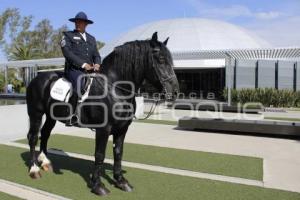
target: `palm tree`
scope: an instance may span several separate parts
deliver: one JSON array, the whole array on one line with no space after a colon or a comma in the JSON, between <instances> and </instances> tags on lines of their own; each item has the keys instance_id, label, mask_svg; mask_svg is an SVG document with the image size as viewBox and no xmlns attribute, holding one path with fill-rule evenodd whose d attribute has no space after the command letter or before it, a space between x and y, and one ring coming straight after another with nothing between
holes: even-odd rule
<instances>
[{"instance_id":1,"label":"palm tree","mask_svg":"<svg viewBox=\"0 0 300 200\"><path fill-rule=\"evenodd\" d=\"M15 45L13 51L12 49L10 56L9 54L9 59L12 60L28 60L33 59L38 55L34 52L36 51L29 45L19 44L20 45Z\"/></svg>"},{"instance_id":2,"label":"palm tree","mask_svg":"<svg viewBox=\"0 0 300 200\"><path fill-rule=\"evenodd\" d=\"M9 56L9 59L12 60L27 60L34 59L38 57L35 49L30 45L19 44L14 46ZM9 80L14 86L16 89L16 91L20 90L23 84L23 81L26 80L25 73L25 68L22 68L18 70L20 72L16 72L14 69L14 74L17 73L19 73L20 77L22 77L22 81L17 79L15 75L11 76Z\"/></svg>"}]
</instances>

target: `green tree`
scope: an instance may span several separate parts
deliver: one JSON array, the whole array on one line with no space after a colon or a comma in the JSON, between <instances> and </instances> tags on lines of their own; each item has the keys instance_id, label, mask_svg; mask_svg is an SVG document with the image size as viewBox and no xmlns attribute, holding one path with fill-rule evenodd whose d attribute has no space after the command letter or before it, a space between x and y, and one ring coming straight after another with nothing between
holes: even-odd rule
<instances>
[{"instance_id":1,"label":"green tree","mask_svg":"<svg viewBox=\"0 0 300 200\"><path fill-rule=\"evenodd\" d=\"M4 77L4 73L0 73L0 92L3 92L4 90L4 85L5 87L4 83L5 85Z\"/></svg>"},{"instance_id":2,"label":"green tree","mask_svg":"<svg viewBox=\"0 0 300 200\"><path fill-rule=\"evenodd\" d=\"M98 41L97 42L97 49L99 50L106 44L104 42Z\"/></svg>"},{"instance_id":3,"label":"green tree","mask_svg":"<svg viewBox=\"0 0 300 200\"><path fill-rule=\"evenodd\" d=\"M24 85L23 81L20 80L16 78L16 76L17 70L15 69L9 69L8 72L8 83L12 84L14 87L15 92L19 93L21 89Z\"/></svg>"},{"instance_id":4,"label":"green tree","mask_svg":"<svg viewBox=\"0 0 300 200\"><path fill-rule=\"evenodd\" d=\"M62 57L62 54L60 46L60 41L62 37L62 33L68 30L68 26L64 25L55 30L48 19L44 19L36 24L33 30L30 30L32 23L33 16L22 16L17 8L7 8L0 16L0 47L4 50L8 60L19 60L30 59L45 58ZM100 49L104 46L104 43L100 41L97 41L97 48Z\"/></svg>"},{"instance_id":5,"label":"green tree","mask_svg":"<svg viewBox=\"0 0 300 200\"><path fill-rule=\"evenodd\" d=\"M32 16L21 16L19 10L15 8L9 8L4 11L0 16L0 44L6 55L9 60L18 60L29 59L44 58L61 57L62 55L59 45L59 40L60 42L62 36L62 32L68 30L67 26L65 25L55 30L48 19L45 19L41 21L35 26L33 30L29 30L32 24Z\"/></svg>"},{"instance_id":6,"label":"green tree","mask_svg":"<svg viewBox=\"0 0 300 200\"><path fill-rule=\"evenodd\" d=\"M9 69L8 72L8 83L13 85L14 87L15 92L20 92L22 88L23 87L24 87L23 83L24 82L16 78L16 73L18 73L18 70L14 69ZM5 79L4 74L2 71L0 74L0 92L4 92L5 86Z\"/></svg>"},{"instance_id":7,"label":"green tree","mask_svg":"<svg viewBox=\"0 0 300 200\"><path fill-rule=\"evenodd\" d=\"M25 60L34 59L36 56L35 55L34 48L33 50L32 46L27 45L27 46L23 44L19 44L21 45L15 45L11 51L9 57L10 60Z\"/></svg>"},{"instance_id":8,"label":"green tree","mask_svg":"<svg viewBox=\"0 0 300 200\"><path fill-rule=\"evenodd\" d=\"M41 21L37 24L33 30L28 29L32 26L32 16L28 16L22 17L18 9L14 8L9 8L4 11L0 16L0 46L6 55L8 60L24 60L41 58L45 58L58 57L62 56L61 51L59 47L59 41L61 38L61 32L67 30L67 26L63 26L55 31L49 22L51 21L45 19ZM8 82L14 85L15 91L19 92L22 88L24 86L23 82L16 78L16 72L14 69L13 71L9 70ZM1 89L4 88L4 78L3 73L0 77L0 85ZM19 72L24 81L24 69L20 69Z\"/></svg>"},{"instance_id":9,"label":"green tree","mask_svg":"<svg viewBox=\"0 0 300 200\"><path fill-rule=\"evenodd\" d=\"M68 30L68 26L64 25L56 29L55 30L48 19L44 19L37 23L31 31L33 16L22 16L18 8L7 8L4 12L0 13L0 47L4 52L8 60L24 60L46 58L50 58L61 57L63 56L61 51L60 44L62 37L63 32ZM14 84L15 88L19 88L20 81L12 75L8 78L10 83ZM105 44L103 42L97 41L97 45L98 49L102 48ZM21 76L24 77L24 70L20 70ZM0 78L0 86L2 89L1 84L1 75Z\"/></svg>"},{"instance_id":10,"label":"green tree","mask_svg":"<svg viewBox=\"0 0 300 200\"><path fill-rule=\"evenodd\" d=\"M10 9L6 9L0 16L0 44L3 45L6 43L5 38L6 34L4 33L9 32L9 34L10 38L14 37L14 35L16 32L16 28L18 25L20 18L19 12L18 9L12 8L8 8ZM9 31L6 30L9 28Z\"/></svg>"}]
</instances>

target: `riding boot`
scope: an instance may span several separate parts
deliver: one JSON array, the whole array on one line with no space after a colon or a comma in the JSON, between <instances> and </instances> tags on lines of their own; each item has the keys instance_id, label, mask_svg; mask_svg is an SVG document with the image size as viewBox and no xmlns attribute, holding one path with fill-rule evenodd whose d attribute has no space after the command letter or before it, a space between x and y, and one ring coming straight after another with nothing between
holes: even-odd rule
<instances>
[{"instance_id":1,"label":"riding boot","mask_svg":"<svg viewBox=\"0 0 300 200\"><path fill-rule=\"evenodd\" d=\"M77 124L78 124L78 118L81 116L77 116L77 109L81 103L83 103L88 97L88 96L92 82L93 82L93 78L89 78L87 79L86 79L84 87L81 92L81 97L78 97L75 106L74 111L75 109L75 111L68 121L66 122L66 126L73 126Z\"/></svg>"},{"instance_id":2,"label":"riding boot","mask_svg":"<svg viewBox=\"0 0 300 200\"><path fill-rule=\"evenodd\" d=\"M78 123L77 109L79 102L79 101L78 97L71 99L72 102L69 103L71 103L73 112L72 113L70 109L70 116L71 116L69 120L66 121L65 126L69 126L67 127L73 126Z\"/></svg>"},{"instance_id":3,"label":"riding boot","mask_svg":"<svg viewBox=\"0 0 300 200\"><path fill-rule=\"evenodd\" d=\"M81 117L77 115L77 109L80 105L82 103L88 98L88 94L90 89L90 86L87 87L89 88L85 88L82 92L83 95L82 96L77 98L77 102L76 102L74 110L75 110L75 111L70 118L66 123L66 126L73 126L77 124L78 124L78 117Z\"/></svg>"},{"instance_id":4,"label":"riding boot","mask_svg":"<svg viewBox=\"0 0 300 200\"><path fill-rule=\"evenodd\" d=\"M65 122L65 126L69 126L68 127L75 125L77 123L78 119L76 119L77 117L77 111L79 99L80 99L77 93L74 92L70 99L69 98L69 102L70 106L68 115L70 116L68 120Z\"/></svg>"}]
</instances>

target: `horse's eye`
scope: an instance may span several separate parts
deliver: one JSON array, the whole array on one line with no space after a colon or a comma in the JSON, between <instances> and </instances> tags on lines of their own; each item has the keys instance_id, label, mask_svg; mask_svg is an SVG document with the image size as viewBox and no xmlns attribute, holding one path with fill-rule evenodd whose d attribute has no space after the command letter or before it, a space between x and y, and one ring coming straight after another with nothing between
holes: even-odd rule
<instances>
[{"instance_id":1,"label":"horse's eye","mask_svg":"<svg viewBox=\"0 0 300 200\"><path fill-rule=\"evenodd\" d=\"M160 48L154 48L153 51L155 53L159 52L160 50Z\"/></svg>"}]
</instances>

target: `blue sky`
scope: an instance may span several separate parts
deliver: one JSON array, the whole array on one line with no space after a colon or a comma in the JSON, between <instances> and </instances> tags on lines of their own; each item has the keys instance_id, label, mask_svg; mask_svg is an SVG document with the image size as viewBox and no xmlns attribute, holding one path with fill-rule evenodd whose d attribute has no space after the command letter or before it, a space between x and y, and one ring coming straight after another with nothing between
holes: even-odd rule
<instances>
[{"instance_id":1,"label":"blue sky","mask_svg":"<svg viewBox=\"0 0 300 200\"><path fill-rule=\"evenodd\" d=\"M107 42L134 27L144 23L162 19L178 18L185 17L195 17L212 18L229 22L247 28L268 41L275 46L300 46L300 0L153 0L149 1L143 0L129 0L123 1L111 0L107 1L87 0L28 0L24 1L20 0L1 0L0 9L2 13L6 8L19 8L22 15L34 15L33 25L45 18L49 19L55 28L59 27L66 23L71 29L74 25L67 20L73 16L79 11L84 11L96 23L88 27L88 31L99 40ZM0 61L6 59L0 53Z\"/></svg>"}]
</instances>

